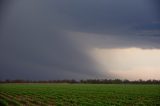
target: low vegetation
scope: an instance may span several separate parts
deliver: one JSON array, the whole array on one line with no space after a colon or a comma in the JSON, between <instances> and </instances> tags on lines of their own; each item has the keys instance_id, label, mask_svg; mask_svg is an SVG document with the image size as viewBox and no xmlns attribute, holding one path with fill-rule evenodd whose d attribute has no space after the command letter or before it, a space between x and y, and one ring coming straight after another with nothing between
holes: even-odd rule
<instances>
[{"instance_id":1,"label":"low vegetation","mask_svg":"<svg viewBox=\"0 0 160 106\"><path fill-rule=\"evenodd\" d=\"M160 106L160 85L150 84L74 84L62 83L58 84L44 83L46 84L40 83L23 83L19 84L15 83L2 83L4 84L0 84L0 106Z\"/></svg>"}]
</instances>

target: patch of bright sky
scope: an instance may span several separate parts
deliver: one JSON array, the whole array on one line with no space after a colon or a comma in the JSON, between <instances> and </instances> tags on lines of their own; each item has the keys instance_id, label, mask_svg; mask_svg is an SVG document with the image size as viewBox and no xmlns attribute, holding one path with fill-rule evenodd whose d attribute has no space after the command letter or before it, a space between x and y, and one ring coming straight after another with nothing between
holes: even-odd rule
<instances>
[{"instance_id":1,"label":"patch of bright sky","mask_svg":"<svg viewBox=\"0 0 160 106\"><path fill-rule=\"evenodd\" d=\"M119 78L132 80L143 79L145 80L150 79L160 79L160 49L150 49L132 48L116 48L112 49L98 48L94 48L92 52L91 53L93 57L98 63L102 69L104 74L106 73L104 72L109 72L115 76L115 78Z\"/></svg>"}]
</instances>

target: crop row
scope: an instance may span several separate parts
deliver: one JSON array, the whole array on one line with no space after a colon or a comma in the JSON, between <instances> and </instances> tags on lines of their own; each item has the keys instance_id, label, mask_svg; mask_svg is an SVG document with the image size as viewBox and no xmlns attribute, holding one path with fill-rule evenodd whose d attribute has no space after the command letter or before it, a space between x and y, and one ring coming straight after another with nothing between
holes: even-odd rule
<instances>
[{"instance_id":1,"label":"crop row","mask_svg":"<svg viewBox=\"0 0 160 106\"><path fill-rule=\"evenodd\" d=\"M118 106L138 106L140 105L145 106L160 106L160 86L158 85L104 85L98 84L100 85L92 84L62 84L12 84L3 84L5 85L0 85L0 103L4 105L5 106L9 105L10 106L113 106L111 105Z\"/></svg>"},{"instance_id":2,"label":"crop row","mask_svg":"<svg viewBox=\"0 0 160 106\"><path fill-rule=\"evenodd\" d=\"M27 96L29 95L22 95L24 96L20 95L15 95L13 96L9 94L5 93L0 93L0 104L2 104L6 106L8 105L9 106L53 106L56 104L53 102L53 98L52 100L49 98L44 98L46 99L37 96L37 97L33 95Z\"/></svg>"}]
</instances>

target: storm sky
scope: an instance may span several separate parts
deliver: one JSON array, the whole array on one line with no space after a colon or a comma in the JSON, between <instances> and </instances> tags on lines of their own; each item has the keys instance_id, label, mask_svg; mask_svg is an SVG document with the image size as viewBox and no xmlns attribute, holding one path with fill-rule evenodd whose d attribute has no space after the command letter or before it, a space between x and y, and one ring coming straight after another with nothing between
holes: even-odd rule
<instances>
[{"instance_id":1,"label":"storm sky","mask_svg":"<svg viewBox=\"0 0 160 106\"><path fill-rule=\"evenodd\" d=\"M13 79L36 80L68 79L109 78L107 79L117 78L133 80L140 79L160 79L160 13L159 15L160 8L160 4L159 0L98 0L25 0L1 0L0 3L0 79Z\"/></svg>"}]
</instances>

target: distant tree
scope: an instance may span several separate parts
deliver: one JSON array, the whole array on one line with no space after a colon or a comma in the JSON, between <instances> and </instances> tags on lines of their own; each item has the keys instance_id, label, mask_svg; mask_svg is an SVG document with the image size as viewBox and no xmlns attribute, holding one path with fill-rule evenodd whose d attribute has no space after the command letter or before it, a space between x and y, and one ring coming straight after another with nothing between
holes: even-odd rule
<instances>
[{"instance_id":1,"label":"distant tree","mask_svg":"<svg viewBox=\"0 0 160 106\"><path fill-rule=\"evenodd\" d=\"M117 79L89 79L77 81L73 79L69 80L66 79L62 80L41 80L37 81L29 80L21 80L19 79L15 80L11 80L8 79L0 81L0 83L72 83L70 84L79 83L83 83L98 84L160 84L160 80L146 80L146 81L141 79L133 81L130 81L126 79L125 80Z\"/></svg>"}]
</instances>

